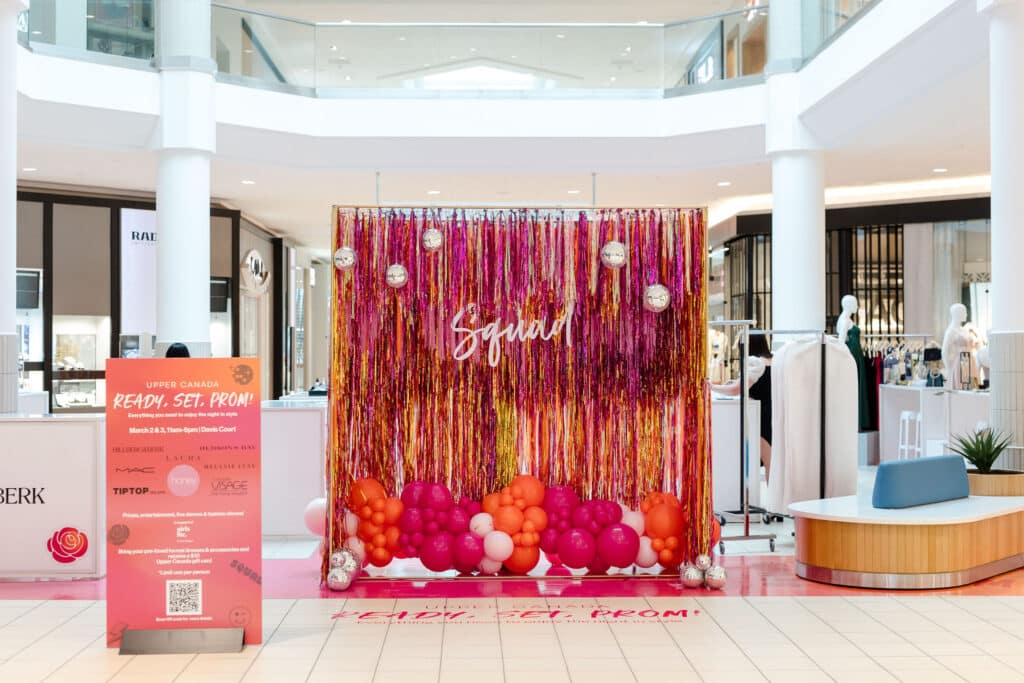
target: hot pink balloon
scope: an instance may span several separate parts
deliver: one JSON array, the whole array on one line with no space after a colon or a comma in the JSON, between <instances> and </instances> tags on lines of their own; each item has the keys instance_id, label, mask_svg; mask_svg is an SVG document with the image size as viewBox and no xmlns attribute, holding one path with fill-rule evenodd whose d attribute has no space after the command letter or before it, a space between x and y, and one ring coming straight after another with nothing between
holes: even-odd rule
<instances>
[{"instance_id":1,"label":"hot pink balloon","mask_svg":"<svg viewBox=\"0 0 1024 683\"><path fill-rule=\"evenodd\" d=\"M428 485L422 481L412 481L403 488L400 498L403 504L406 508L413 507L421 507L422 503L422 499Z\"/></svg>"},{"instance_id":2,"label":"hot pink balloon","mask_svg":"<svg viewBox=\"0 0 1024 683\"><path fill-rule=\"evenodd\" d=\"M553 553L545 553L545 557L552 567L557 567L563 564L557 554Z\"/></svg>"},{"instance_id":3,"label":"hot pink balloon","mask_svg":"<svg viewBox=\"0 0 1024 683\"><path fill-rule=\"evenodd\" d=\"M450 511L447 526L447 531L454 536L468 531L470 516L464 508L455 508Z\"/></svg>"},{"instance_id":4,"label":"hot pink balloon","mask_svg":"<svg viewBox=\"0 0 1024 683\"><path fill-rule=\"evenodd\" d=\"M306 507L304 513L304 523L308 530L315 536L324 537L326 533L326 498L315 498Z\"/></svg>"},{"instance_id":5,"label":"hot pink balloon","mask_svg":"<svg viewBox=\"0 0 1024 683\"><path fill-rule=\"evenodd\" d=\"M548 526L540 535L540 549L548 554L557 553L558 544L561 534L557 529Z\"/></svg>"},{"instance_id":6,"label":"hot pink balloon","mask_svg":"<svg viewBox=\"0 0 1024 683\"><path fill-rule=\"evenodd\" d=\"M419 557L424 566L430 571L439 572L451 569L453 565L453 544L451 536L447 534L438 534L427 538L419 549Z\"/></svg>"},{"instance_id":7,"label":"hot pink balloon","mask_svg":"<svg viewBox=\"0 0 1024 683\"><path fill-rule=\"evenodd\" d=\"M453 545L453 562L456 569L462 573L472 572L484 557L484 547L482 539L467 531L462 533L455 537Z\"/></svg>"},{"instance_id":8,"label":"hot pink balloon","mask_svg":"<svg viewBox=\"0 0 1024 683\"><path fill-rule=\"evenodd\" d=\"M429 484L424 494L422 506L433 509L438 512L443 512L449 510L453 504L453 499L450 490L442 484L439 483Z\"/></svg>"},{"instance_id":9,"label":"hot pink balloon","mask_svg":"<svg viewBox=\"0 0 1024 683\"><path fill-rule=\"evenodd\" d=\"M570 569L562 565L555 566L549 567L545 573L546 576L557 577L571 577L572 573Z\"/></svg>"},{"instance_id":10,"label":"hot pink balloon","mask_svg":"<svg viewBox=\"0 0 1024 683\"><path fill-rule=\"evenodd\" d=\"M606 563L600 557L595 555L594 559L587 565L588 574L606 574L610 566Z\"/></svg>"},{"instance_id":11,"label":"hot pink balloon","mask_svg":"<svg viewBox=\"0 0 1024 683\"><path fill-rule=\"evenodd\" d=\"M625 568L633 564L636 558L640 544L640 537L634 529L624 524L616 523L605 527L597 538L597 553L602 562L613 567Z\"/></svg>"},{"instance_id":12,"label":"hot pink balloon","mask_svg":"<svg viewBox=\"0 0 1024 683\"><path fill-rule=\"evenodd\" d=\"M399 522L399 527L401 531L410 535L418 532L422 532L424 528L424 521L423 516L419 508L413 507L405 507L402 512Z\"/></svg>"},{"instance_id":13,"label":"hot pink balloon","mask_svg":"<svg viewBox=\"0 0 1024 683\"><path fill-rule=\"evenodd\" d=\"M563 534L559 540L557 553L559 557L566 566L577 569L585 568L591 563L596 555L597 548L595 539L591 534L582 529L574 528Z\"/></svg>"},{"instance_id":14,"label":"hot pink balloon","mask_svg":"<svg viewBox=\"0 0 1024 683\"><path fill-rule=\"evenodd\" d=\"M511 556L514 550L514 544L511 537L507 533L496 530L489 533L483 538L485 554L488 559L499 562L503 562Z\"/></svg>"}]
</instances>

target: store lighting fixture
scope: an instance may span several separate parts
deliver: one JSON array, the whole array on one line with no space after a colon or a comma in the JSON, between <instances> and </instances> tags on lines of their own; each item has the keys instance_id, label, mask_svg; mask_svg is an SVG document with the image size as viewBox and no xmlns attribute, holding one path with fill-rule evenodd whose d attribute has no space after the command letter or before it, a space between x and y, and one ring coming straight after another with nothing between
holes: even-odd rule
<instances>
[{"instance_id":1,"label":"store lighting fixture","mask_svg":"<svg viewBox=\"0 0 1024 683\"><path fill-rule=\"evenodd\" d=\"M614 76L611 76L610 78L610 82L614 82L618 79Z\"/></svg>"},{"instance_id":2,"label":"store lighting fixture","mask_svg":"<svg viewBox=\"0 0 1024 683\"><path fill-rule=\"evenodd\" d=\"M516 55L511 55L510 58L512 59L516 59L519 57Z\"/></svg>"},{"instance_id":3,"label":"store lighting fixture","mask_svg":"<svg viewBox=\"0 0 1024 683\"><path fill-rule=\"evenodd\" d=\"M86 19L91 20L91 19L95 19L95 15L91 14L86 14Z\"/></svg>"},{"instance_id":4,"label":"store lighting fixture","mask_svg":"<svg viewBox=\"0 0 1024 683\"><path fill-rule=\"evenodd\" d=\"M573 189L571 190L567 190L568 194L575 195L579 194L582 192L578 189Z\"/></svg>"},{"instance_id":5,"label":"store lighting fixture","mask_svg":"<svg viewBox=\"0 0 1024 683\"><path fill-rule=\"evenodd\" d=\"M565 34L560 33L555 36L558 39L563 39L566 37Z\"/></svg>"},{"instance_id":6,"label":"store lighting fixture","mask_svg":"<svg viewBox=\"0 0 1024 683\"><path fill-rule=\"evenodd\" d=\"M440 195L442 191L438 190L428 190L427 193L429 195Z\"/></svg>"},{"instance_id":7,"label":"store lighting fixture","mask_svg":"<svg viewBox=\"0 0 1024 683\"><path fill-rule=\"evenodd\" d=\"M724 180L719 183L718 184L719 187L729 187L733 183L727 180Z\"/></svg>"},{"instance_id":8,"label":"store lighting fixture","mask_svg":"<svg viewBox=\"0 0 1024 683\"><path fill-rule=\"evenodd\" d=\"M406 37L405 36L401 36L397 39L400 41L405 41L406 39Z\"/></svg>"},{"instance_id":9,"label":"store lighting fixture","mask_svg":"<svg viewBox=\"0 0 1024 683\"><path fill-rule=\"evenodd\" d=\"M341 24L347 25L352 23L353 22L349 19L345 19L341 21Z\"/></svg>"},{"instance_id":10,"label":"store lighting fixture","mask_svg":"<svg viewBox=\"0 0 1024 683\"><path fill-rule=\"evenodd\" d=\"M346 75L345 77L345 81L351 81L352 79L351 75Z\"/></svg>"},{"instance_id":11,"label":"store lighting fixture","mask_svg":"<svg viewBox=\"0 0 1024 683\"><path fill-rule=\"evenodd\" d=\"M31 32L33 36L34 35L41 35L43 31L39 30L35 30Z\"/></svg>"},{"instance_id":12,"label":"store lighting fixture","mask_svg":"<svg viewBox=\"0 0 1024 683\"><path fill-rule=\"evenodd\" d=\"M470 53L474 53L478 51L477 50L475 47L470 47L469 50Z\"/></svg>"},{"instance_id":13,"label":"store lighting fixture","mask_svg":"<svg viewBox=\"0 0 1024 683\"><path fill-rule=\"evenodd\" d=\"M338 49L337 45L331 45L329 49L333 52L336 52Z\"/></svg>"},{"instance_id":14,"label":"store lighting fixture","mask_svg":"<svg viewBox=\"0 0 1024 683\"><path fill-rule=\"evenodd\" d=\"M243 179L240 184L247 185L254 185L256 181L249 179Z\"/></svg>"},{"instance_id":15,"label":"store lighting fixture","mask_svg":"<svg viewBox=\"0 0 1024 683\"><path fill-rule=\"evenodd\" d=\"M36 172L38 169L35 167L25 167L21 169L24 172Z\"/></svg>"},{"instance_id":16,"label":"store lighting fixture","mask_svg":"<svg viewBox=\"0 0 1024 683\"><path fill-rule=\"evenodd\" d=\"M247 48L242 51L246 54L252 54L253 52L253 50L249 48Z\"/></svg>"},{"instance_id":17,"label":"store lighting fixture","mask_svg":"<svg viewBox=\"0 0 1024 683\"><path fill-rule=\"evenodd\" d=\"M939 168L933 168L933 173L939 174L943 174L948 172L948 168L937 167Z\"/></svg>"},{"instance_id":18,"label":"store lighting fixture","mask_svg":"<svg viewBox=\"0 0 1024 683\"><path fill-rule=\"evenodd\" d=\"M647 25L648 23L649 22L645 20L641 20L636 23L639 25Z\"/></svg>"}]
</instances>

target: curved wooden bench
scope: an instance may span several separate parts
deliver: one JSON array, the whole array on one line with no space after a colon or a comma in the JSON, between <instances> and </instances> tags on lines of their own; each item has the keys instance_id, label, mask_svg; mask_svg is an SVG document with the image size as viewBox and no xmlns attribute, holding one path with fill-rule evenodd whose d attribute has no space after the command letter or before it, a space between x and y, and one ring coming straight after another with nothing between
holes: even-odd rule
<instances>
[{"instance_id":1,"label":"curved wooden bench","mask_svg":"<svg viewBox=\"0 0 1024 683\"><path fill-rule=\"evenodd\" d=\"M849 496L791 504L789 510L796 520L796 574L802 578L829 584L880 589L927 589L953 587L975 582L1024 566L1024 497L977 496L901 509L880 509L872 507L870 499Z\"/></svg>"}]
</instances>

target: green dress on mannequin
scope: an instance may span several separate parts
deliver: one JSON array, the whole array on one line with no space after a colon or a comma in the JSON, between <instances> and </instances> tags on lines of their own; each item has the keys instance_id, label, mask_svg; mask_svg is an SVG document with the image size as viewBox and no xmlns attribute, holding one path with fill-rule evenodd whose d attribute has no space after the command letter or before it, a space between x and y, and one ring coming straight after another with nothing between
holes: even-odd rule
<instances>
[{"instance_id":1,"label":"green dress on mannequin","mask_svg":"<svg viewBox=\"0 0 1024 683\"><path fill-rule=\"evenodd\" d=\"M864 356L860 341L860 331L858 325L853 325L847 333L846 344L856 362L858 377L858 421L860 431L868 431L871 427L871 419L868 398L868 387Z\"/></svg>"}]
</instances>

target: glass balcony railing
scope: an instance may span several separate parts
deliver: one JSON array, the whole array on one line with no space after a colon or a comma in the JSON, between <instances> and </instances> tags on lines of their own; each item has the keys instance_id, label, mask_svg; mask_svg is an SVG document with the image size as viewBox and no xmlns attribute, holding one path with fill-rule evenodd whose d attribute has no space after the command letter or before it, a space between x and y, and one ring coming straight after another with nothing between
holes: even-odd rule
<instances>
[{"instance_id":1,"label":"glass balcony railing","mask_svg":"<svg viewBox=\"0 0 1024 683\"><path fill-rule=\"evenodd\" d=\"M803 54L806 60L811 58L845 28L852 20L877 2L877 0L802 0L803 24L802 28L803 44Z\"/></svg>"},{"instance_id":2,"label":"glass balcony railing","mask_svg":"<svg viewBox=\"0 0 1024 683\"><path fill-rule=\"evenodd\" d=\"M763 3L709 17L668 24L444 24L312 23L213 2L211 52L222 80L325 97L364 96L429 97L464 94L487 97L669 97L762 76L768 55L768 3ZM21 23L20 41L33 48L46 47L68 57L81 51L149 61L154 53L154 0L89 0L70 3L65 0L33 0L30 13Z\"/></svg>"},{"instance_id":3,"label":"glass balcony railing","mask_svg":"<svg viewBox=\"0 0 1024 683\"><path fill-rule=\"evenodd\" d=\"M213 14L213 52L221 74L246 82L316 91L320 96L341 96L347 93L421 93L462 92L527 96L630 93L657 96L678 94L682 89L763 73L767 52L767 4L712 17L672 24L423 24L308 23L214 3Z\"/></svg>"}]
</instances>

